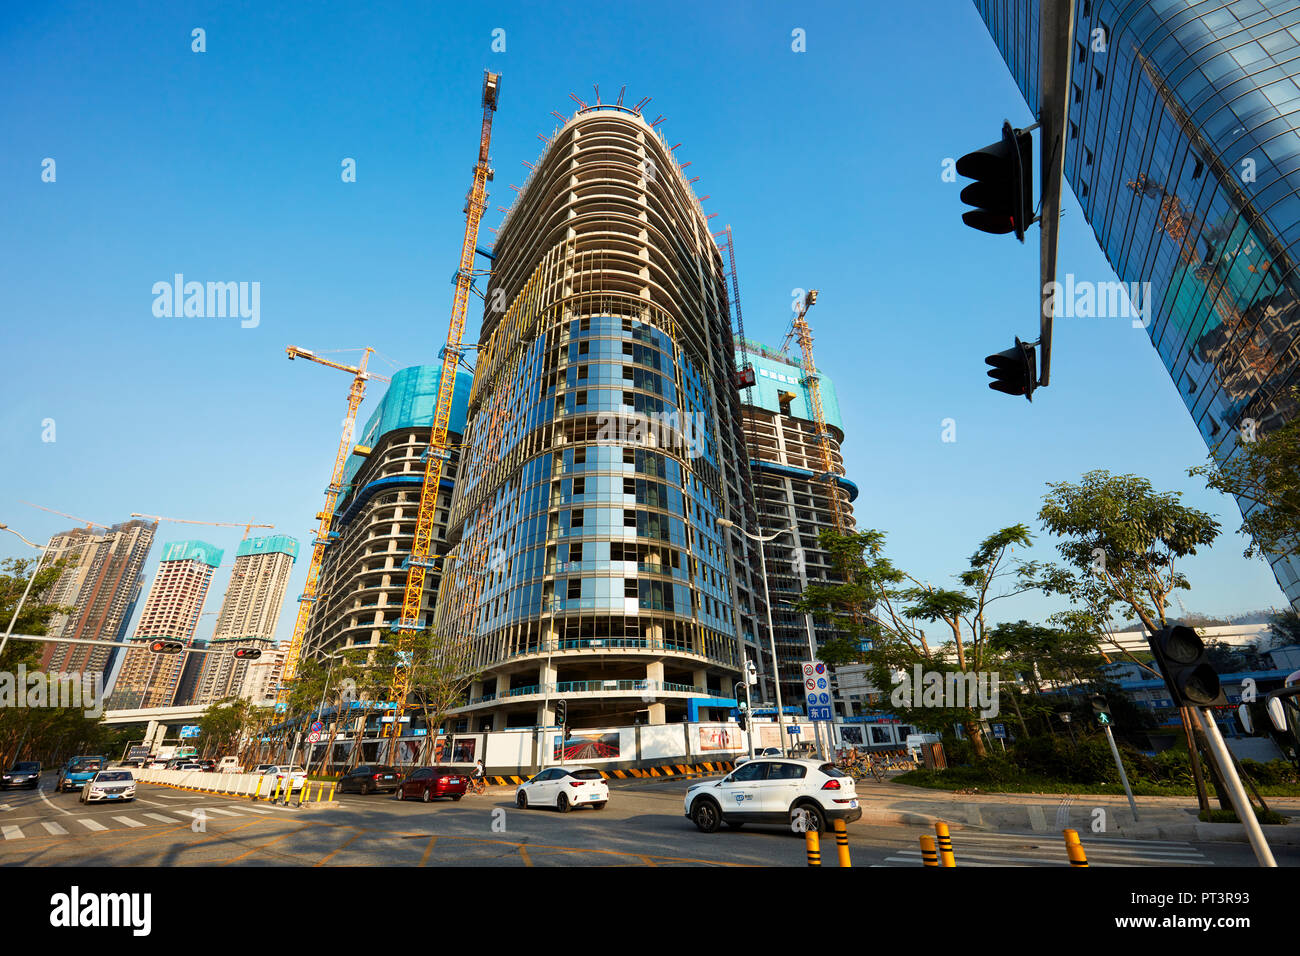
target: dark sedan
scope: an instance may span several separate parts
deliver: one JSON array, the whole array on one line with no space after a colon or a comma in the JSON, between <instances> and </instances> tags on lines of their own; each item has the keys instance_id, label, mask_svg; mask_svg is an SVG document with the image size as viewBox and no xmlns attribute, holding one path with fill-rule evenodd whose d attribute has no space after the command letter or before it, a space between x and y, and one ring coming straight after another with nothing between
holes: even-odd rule
<instances>
[{"instance_id":1,"label":"dark sedan","mask_svg":"<svg viewBox=\"0 0 1300 956\"><path fill-rule=\"evenodd\" d=\"M8 789L12 787L30 788L34 789L38 788L41 769L41 763L33 761L22 761L17 763L0 778L0 789Z\"/></svg>"},{"instance_id":2,"label":"dark sedan","mask_svg":"<svg viewBox=\"0 0 1300 956\"><path fill-rule=\"evenodd\" d=\"M382 765L362 765L340 778L336 787L337 792L356 792L364 795L376 792L391 792L396 790L403 778L393 767Z\"/></svg>"},{"instance_id":3,"label":"dark sedan","mask_svg":"<svg viewBox=\"0 0 1300 956\"><path fill-rule=\"evenodd\" d=\"M465 795L469 780L468 773L448 768L434 766L416 770L404 781L400 784L396 792L396 800L418 799L427 802L439 797L448 797L457 802Z\"/></svg>"}]
</instances>

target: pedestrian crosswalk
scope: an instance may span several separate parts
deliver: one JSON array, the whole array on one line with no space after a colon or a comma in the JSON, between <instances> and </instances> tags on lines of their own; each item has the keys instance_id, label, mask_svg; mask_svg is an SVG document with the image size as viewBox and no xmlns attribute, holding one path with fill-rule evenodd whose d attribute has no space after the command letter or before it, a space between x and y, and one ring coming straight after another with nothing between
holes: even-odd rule
<instances>
[{"instance_id":1,"label":"pedestrian crosswalk","mask_svg":"<svg viewBox=\"0 0 1300 956\"><path fill-rule=\"evenodd\" d=\"M183 825L196 818L219 819L271 814L273 810L249 805L236 808L198 806L186 809L167 807L168 813L137 810L128 815L104 816L82 816L60 817L58 822L38 820L0 826L0 846L6 842L34 838L94 834L135 829L172 824Z\"/></svg>"},{"instance_id":2,"label":"pedestrian crosswalk","mask_svg":"<svg viewBox=\"0 0 1300 956\"><path fill-rule=\"evenodd\" d=\"M957 831L951 834L957 866L1070 866L1063 839L1042 834L992 833ZM1190 843L1174 841L1126 839L1081 835L1089 866L1210 866L1214 863ZM917 848L896 851L877 866L921 866L922 861L919 843Z\"/></svg>"}]
</instances>

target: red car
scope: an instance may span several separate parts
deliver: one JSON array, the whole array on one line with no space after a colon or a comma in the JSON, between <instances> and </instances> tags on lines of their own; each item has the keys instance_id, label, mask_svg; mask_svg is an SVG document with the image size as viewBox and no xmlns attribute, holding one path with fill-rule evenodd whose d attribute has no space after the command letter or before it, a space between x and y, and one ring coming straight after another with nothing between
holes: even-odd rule
<instances>
[{"instance_id":1,"label":"red car","mask_svg":"<svg viewBox=\"0 0 1300 956\"><path fill-rule=\"evenodd\" d=\"M440 797L449 797L454 801L459 801L465 794L469 780L468 773L436 766L414 770L396 789L396 800L417 799L427 802Z\"/></svg>"}]
</instances>

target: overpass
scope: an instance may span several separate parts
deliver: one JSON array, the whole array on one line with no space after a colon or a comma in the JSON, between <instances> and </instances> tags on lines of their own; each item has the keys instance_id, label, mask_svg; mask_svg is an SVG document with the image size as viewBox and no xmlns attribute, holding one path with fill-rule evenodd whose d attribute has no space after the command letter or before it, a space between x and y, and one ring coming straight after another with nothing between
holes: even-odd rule
<instances>
[{"instance_id":1,"label":"overpass","mask_svg":"<svg viewBox=\"0 0 1300 956\"><path fill-rule=\"evenodd\" d=\"M118 726L138 724L142 725L159 724L166 725L186 723L190 724L198 722L208 709L208 705L185 705L179 706L114 710L105 710L102 721L105 725Z\"/></svg>"}]
</instances>

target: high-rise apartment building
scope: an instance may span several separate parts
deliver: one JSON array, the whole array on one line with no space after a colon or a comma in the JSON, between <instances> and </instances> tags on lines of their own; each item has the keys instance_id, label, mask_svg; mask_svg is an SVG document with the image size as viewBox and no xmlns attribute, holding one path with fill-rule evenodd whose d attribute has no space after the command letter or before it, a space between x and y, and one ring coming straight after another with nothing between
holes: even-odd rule
<instances>
[{"instance_id":1,"label":"high-rise apartment building","mask_svg":"<svg viewBox=\"0 0 1300 956\"><path fill-rule=\"evenodd\" d=\"M662 136L637 112L616 106L583 107L557 130L497 234L460 473L452 499L448 533L450 549L435 611L435 633L468 655L477 679L457 717L474 730L554 724L556 700L566 699L569 725L587 728L699 718L734 694L744 654L754 655L753 561L744 535L719 526L720 517L749 528L749 488L723 264L705 216ZM732 538L739 582L730 579L724 534Z\"/></svg>"},{"instance_id":2,"label":"high-rise apartment building","mask_svg":"<svg viewBox=\"0 0 1300 956\"><path fill-rule=\"evenodd\" d=\"M96 533L84 528L56 534L49 541L49 560L66 560L68 564L53 587L50 602L73 607L71 612L52 621L49 633L52 637L83 640L122 641L143 585L143 570L157 526L154 522L131 520ZM61 643L48 643L40 661L44 671L109 675L117 650L104 645Z\"/></svg>"},{"instance_id":3,"label":"high-rise apartment building","mask_svg":"<svg viewBox=\"0 0 1300 956\"><path fill-rule=\"evenodd\" d=\"M356 449L347 462L319 578L316 603L303 642L303 656L320 657L346 647L389 643L392 624L401 617L409 555L414 537L424 472L424 453L430 437L441 373L441 366L415 366L396 371L388 390L360 433ZM459 450L453 447L451 460L444 464L431 555L444 553L447 514L459 464ZM449 424L448 442L459 445L472 377L463 371L457 375ZM422 621L429 621L440 574L440 560L428 575Z\"/></svg>"},{"instance_id":4,"label":"high-rise apartment building","mask_svg":"<svg viewBox=\"0 0 1300 956\"><path fill-rule=\"evenodd\" d=\"M804 700L804 680L799 664L818 657L817 652L827 640L845 636L827 620L795 612L794 606L809 585L841 580L820 541L820 531L835 529L823 466L813 406L800 364L786 353L748 342L748 361L755 371L755 385L740 391L756 508L764 537L784 529L790 529L764 546L783 705L800 707ZM818 379L824 419L828 430L832 460L838 472L834 489L849 527L853 525L852 501L857 498L858 488L845 477L841 452L844 430L833 380L823 374ZM852 715L855 704L865 703L867 690L861 667L840 667L834 675L832 698L840 716ZM758 650L770 659L766 645Z\"/></svg>"},{"instance_id":5,"label":"high-rise apartment building","mask_svg":"<svg viewBox=\"0 0 1300 956\"><path fill-rule=\"evenodd\" d=\"M249 663L239 696L258 708L274 706L282 676L287 648L287 642L282 642L265 651L258 660Z\"/></svg>"},{"instance_id":6,"label":"high-rise apartment building","mask_svg":"<svg viewBox=\"0 0 1300 956\"><path fill-rule=\"evenodd\" d=\"M204 704L240 696L248 671L249 661L234 657L238 648L256 648L265 654L274 646L276 629L299 546L294 538L283 535L270 535L242 540L238 547L231 576L206 654L202 656L202 672L194 701Z\"/></svg>"},{"instance_id":7,"label":"high-rise apartment building","mask_svg":"<svg viewBox=\"0 0 1300 956\"><path fill-rule=\"evenodd\" d=\"M160 638L191 645L213 573L220 564L223 550L201 541L190 540L167 543L157 573L148 594L137 626L110 695L109 709L124 709L170 706L175 703L181 677L187 658L187 654L166 655L151 653L147 643Z\"/></svg>"},{"instance_id":8,"label":"high-rise apartment building","mask_svg":"<svg viewBox=\"0 0 1300 956\"><path fill-rule=\"evenodd\" d=\"M1112 267L1125 283L1149 283L1150 338L1208 446L1224 459L1236 454L1241 444L1292 419L1298 411L1290 389L1300 383L1300 275L1296 272L1300 217L1300 6L1282 2L1162 0L1077 0L1064 172ZM1028 104L1039 103L1037 0L975 0L975 4ZM1270 561L1278 583L1293 605L1300 607L1300 558L1275 557Z\"/></svg>"}]
</instances>

